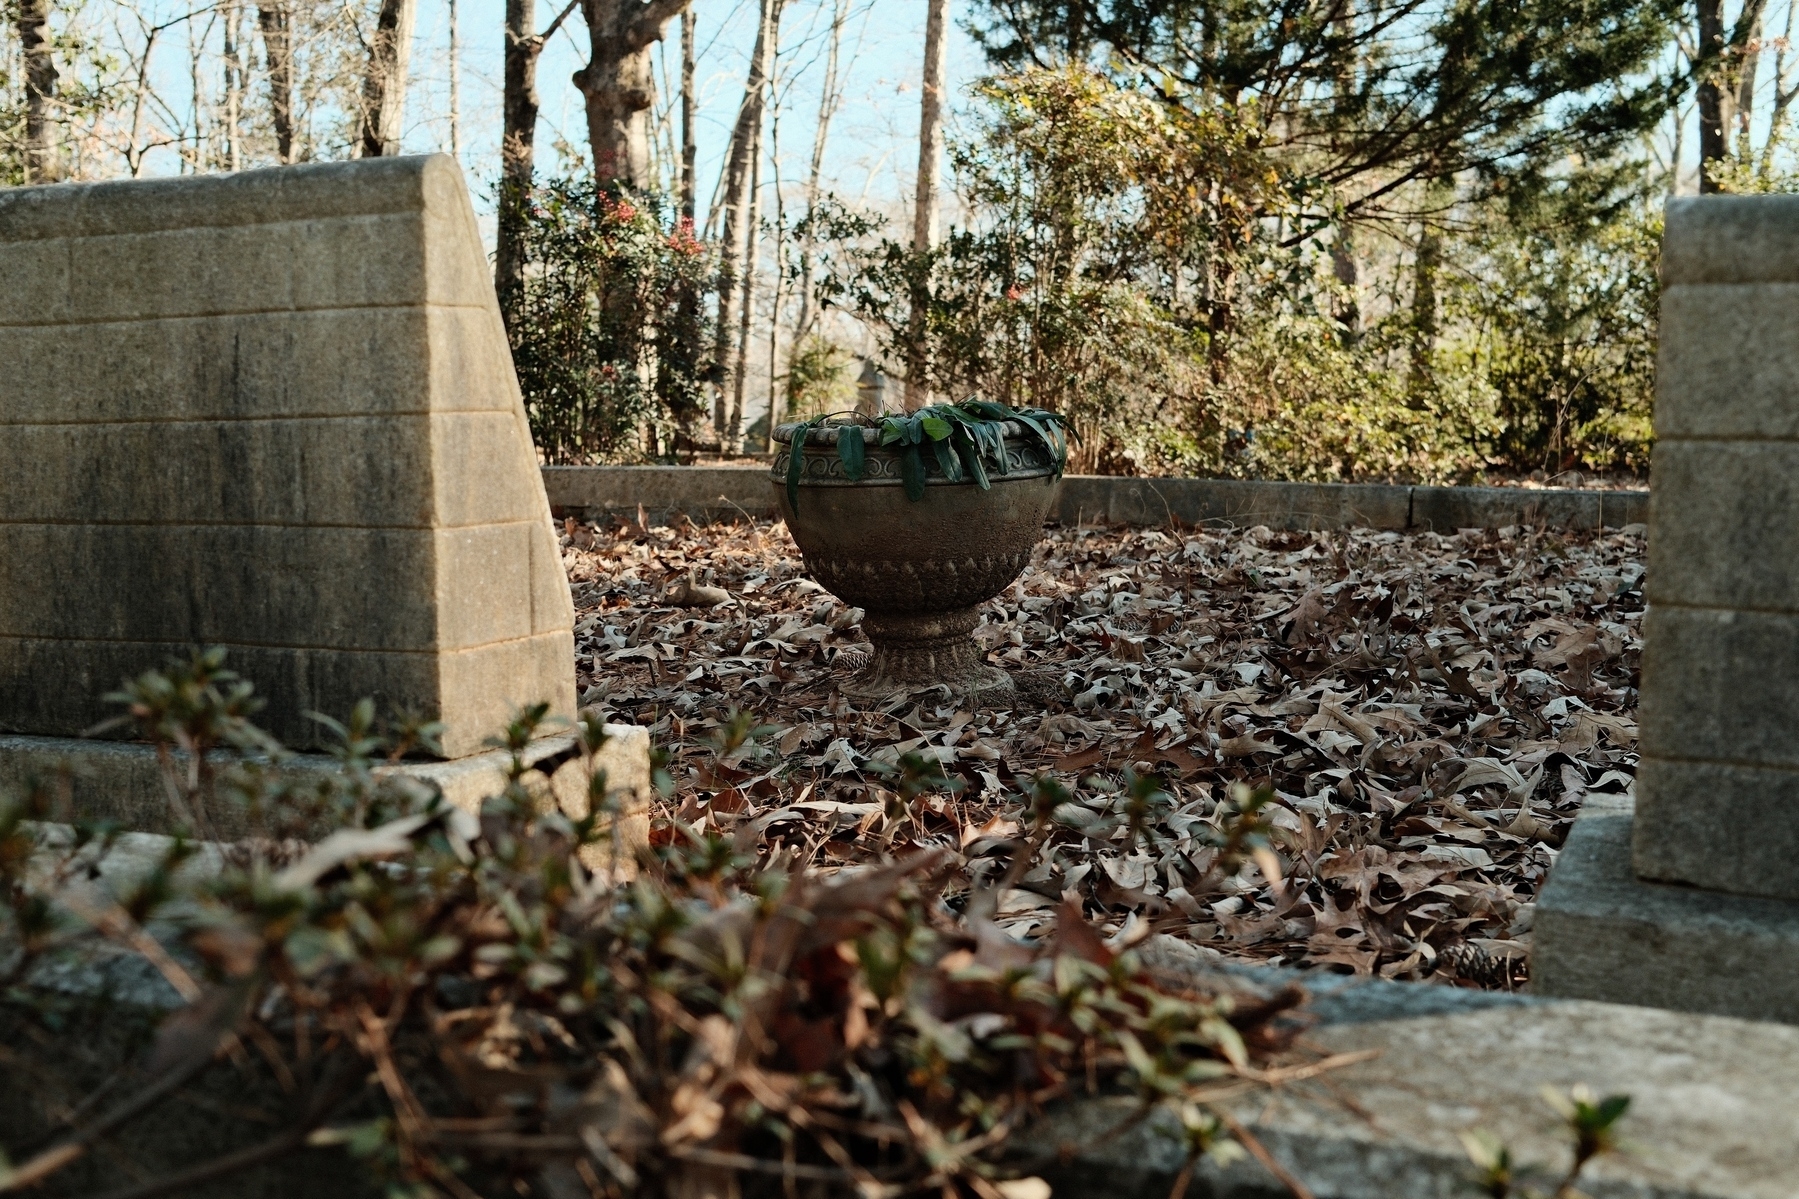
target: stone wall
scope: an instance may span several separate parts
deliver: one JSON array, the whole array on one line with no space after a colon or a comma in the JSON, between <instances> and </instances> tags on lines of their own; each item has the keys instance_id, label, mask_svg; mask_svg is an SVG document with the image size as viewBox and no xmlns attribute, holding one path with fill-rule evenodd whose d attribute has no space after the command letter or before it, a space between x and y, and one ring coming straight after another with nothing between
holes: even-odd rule
<instances>
[{"instance_id":1,"label":"stone wall","mask_svg":"<svg viewBox=\"0 0 1799 1199\"><path fill-rule=\"evenodd\" d=\"M1617 528L1647 521L1649 496L1643 491L1453 487L1370 484L1318 484L1255 480L1067 475L1061 482L1054 517L1065 525L1104 523L1143 526L1218 524L1306 531L1354 526L1451 532L1466 527L1542 526L1571 529ZM775 516L775 491L766 462L742 466L545 466L542 471L552 506L576 519L599 519L613 514L633 518L641 508L647 520L662 523L681 513L696 521Z\"/></svg>"},{"instance_id":2,"label":"stone wall","mask_svg":"<svg viewBox=\"0 0 1799 1199\"><path fill-rule=\"evenodd\" d=\"M315 740L308 709L342 715L362 696L437 714L450 725L445 751L459 757L501 726L515 703L549 700L563 713L573 710L572 608L485 259L459 168L444 156L281 168L221 176L0 190L0 645L0 729L74 735L108 713L96 697L195 644L227 645L231 664L271 699L263 723L295 744Z\"/></svg>"},{"instance_id":3,"label":"stone wall","mask_svg":"<svg viewBox=\"0 0 1799 1199\"><path fill-rule=\"evenodd\" d=\"M1662 263L1663 292L1657 387L1641 719L1642 743L1633 861L1640 877L1751 895L1799 899L1799 687L1799 432L1799 386L1794 377L1795 322L1799 320L1799 196L1678 199L1668 206Z\"/></svg>"}]
</instances>

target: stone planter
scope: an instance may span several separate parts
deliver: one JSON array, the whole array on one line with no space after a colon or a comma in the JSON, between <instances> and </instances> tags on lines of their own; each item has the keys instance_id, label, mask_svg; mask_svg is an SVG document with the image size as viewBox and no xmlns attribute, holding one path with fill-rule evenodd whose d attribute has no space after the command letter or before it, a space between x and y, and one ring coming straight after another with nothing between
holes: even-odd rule
<instances>
[{"instance_id":1,"label":"stone planter","mask_svg":"<svg viewBox=\"0 0 1799 1199\"><path fill-rule=\"evenodd\" d=\"M863 478L851 480L837 454L837 426L811 428L798 485L798 511L788 502L787 485L794 424L774 430L777 452L770 477L777 505L800 549L811 577L843 601L865 610L863 628L874 647L868 667L841 685L846 696L879 700L899 690L943 685L962 698L1002 702L1013 687L1008 673L987 663L969 635L978 622L978 605L998 594L1020 574L1038 540L1059 488L1059 471L1046 446L1020 422L1004 425L1009 470L1004 475L989 467L990 489L983 490L973 481L952 482L927 453L923 499L909 500L902 482L899 452L878 447L870 430Z\"/></svg>"}]
</instances>

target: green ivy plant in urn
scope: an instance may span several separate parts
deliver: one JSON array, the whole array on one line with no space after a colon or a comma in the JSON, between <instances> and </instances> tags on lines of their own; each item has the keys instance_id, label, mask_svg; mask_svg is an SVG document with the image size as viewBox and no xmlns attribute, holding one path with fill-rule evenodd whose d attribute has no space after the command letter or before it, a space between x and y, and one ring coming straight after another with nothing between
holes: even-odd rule
<instances>
[{"instance_id":1,"label":"green ivy plant in urn","mask_svg":"<svg viewBox=\"0 0 1799 1199\"><path fill-rule=\"evenodd\" d=\"M870 664L841 687L850 698L879 699L900 691L942 685L962 698L1000 702L1013 687L1008 673L986 662L970 634L979 622L978 606L998 594L1018 576L1042 536L1043 522L1052 510L1068 451L1064 423L1058 414L972 399L879 418L850 413L776 427L772 479L779 507L814 579L840 599L864 610L863 628L874 648Z\"/></svg>"}]
</instances>

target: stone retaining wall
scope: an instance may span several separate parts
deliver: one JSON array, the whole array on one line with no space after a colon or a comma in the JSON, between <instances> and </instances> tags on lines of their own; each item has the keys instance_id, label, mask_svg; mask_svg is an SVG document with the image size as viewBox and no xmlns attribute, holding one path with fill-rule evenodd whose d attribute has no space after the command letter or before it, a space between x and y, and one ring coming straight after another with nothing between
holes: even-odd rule
<instances>
[{"instance_id":1,"label":"stone retaining wall","mask_svg":"<svg viewBox=\"0 0 1799 1199\"><path fill-rule=\"evenodd\" d=\"M1436 529L1530 525L1583 529L1645 523L1648 518L1648 491L1530 490L1515 488L1434 487L1372 484L1315 484L1225 479L1070 476L1064 479L1055 516L1064 524L1104 522L1140 526L1222 524L1301 530L1362 526L1386 529ZM544 467L543 477L551 506L561 514L589 520L613 513L634 517L641 506L647 519L661 522L678 512L700 521L739 515L773 517L774 494L765 464L723 467Z\"/></svg>"}]
</instances>

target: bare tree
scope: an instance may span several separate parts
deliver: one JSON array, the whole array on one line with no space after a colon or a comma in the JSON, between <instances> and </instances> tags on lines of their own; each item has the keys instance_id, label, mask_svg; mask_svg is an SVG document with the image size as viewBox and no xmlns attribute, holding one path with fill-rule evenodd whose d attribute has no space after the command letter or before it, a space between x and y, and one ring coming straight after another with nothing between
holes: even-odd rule
<instances>
[{"instance_id":1,"label":"bare tree","mask_svg":"<svg viewBox=\"0 0 1799 1199\"><path fill-rule=\"evenodd\" d=\"M655 87L650 48L662 38L666 22L686 9L689 0L583 0L583 12L589 28L591 49L589 62L572 79L584 97L595 180L602 185L619 183L637 190L651 185L648 116L655 103Z\"/></svg>"},{"instance_id":2,"label":"bare tree","mask_svg":"<svg viewBox=\"0 0 1799 1199\"><path fill-rule=\"evenodd\" d=\"M243 167L243 123L242 100L248 89L248 80L243 51L242 8L234 1L224 6L224 32L223 55L224 79L224 158L227 169L236 172Z\"/></svg>"},{"instance_id":3,"label":"bare tree","mask_svg":"<svg viewBox=\"0 0 1799 1199\"><path fill-rule=\"evenodd\" d=\"M20 0L18 22L25 79L25 170L27 183L54 181L57 176L58 149L53 112L59 76L54 62L48 24L52 9L52 0Z\"/></svg>"},{"instance_id":4,"label":"bare tree","mask_svg":"<svg viewBox=\"0 0 1799 1199\"><path fill-rule=\"evenodd\" d=\"M450 154L460 162L461 158L461 148L460 43L457 0L448 0L448 20L449 130Z\"/></svg>"},{"instance_id":5,"label":"bare tree","mask_svg":"<svg viewBox=\"0 0 1799 1199\"><path fill-rule=\"evenodd\" d=\"M839 61L843 29L849 12L849 0L834 0L823 86L816 125L805 195L807 214L815 210L822 192L822 170L830 123L841 101L842 92L839 77ZM800 248L800 272L798 282L799 310L794 333L794 344L802 342L810 332L815 313L812 301L813 247L809 231Z\"/></svg>"},{"instance_id":6,"label":"bare tree","mask_svg":"<svg viewBox=\"0 0 1799 1199\"><path fill-rule=\"evenodd\" d=\"M947 0L929 0L921 88L921 114L919 155L914 214L913 249L922 255L936 245L939 224L942 145L942 109L945 63L945 27L947 16ZM913 298L912 328L904 402L909 412L929 403L929 366L924 334L924 308L927 298L922 288Z\"/></svg>"},{"instance_id":7,"label":"bare tree","mask_svg":"<svg viewBox=\"0 0 1799 1199\"><path fill-rule=\"evenodd\" d=\"M524 262L522 208L533 186L535 130L540 109L535 74L543 48L581 0L570 0L545 30L534 34L535 0L508 0L506 7L501 162L501 200L497 217L496 260L496 290L505 301L521 282ZM501 311L510 311L504 302Z\"/></svg>"},{"instance_id":8,"label":"bare tree","mask_svg":"<svg viewBox=\"0 0 1799 1199\"><path fill-rule=\"evenodd\" d=\"M286 0L267 0L258 6L257 19L263 41L270 102L270 115L275 137L278 160L282 163L295 162L294 113L294 83L295 77L291 13Z\"/></svg>"},{"instance_id":9,"label":"bare tree","mask_svg":"<svg viewBox=\"0 0 1799 1199\"><path fill-rule=\"evenodd\" d=\"M695 126L696 112L695 69L695 16L690 7L681 14L681 75L680 79L681 137L681 155L679 197L681 215L691 224L696 214L696 178L697 146Z\"/></svg>"},{"instance_id":10,"label":"bare tree","mask_svg":"<svg viewBox=\"0 0 1799 1199\"><path fill-rule=\"evenodd\" d=\"M374 32L369 41L369 58L363 93L361 135L361 152L364 157L392 156L399 153L404 124L404 106L412 38L416 19L416 0L382 0Z\"/></svg>"},{"instance_id":11,"label":"bare tree","mask_svg":"<svg viewBox=\"0 0 1799 1199\"><path fill-rule=\"evenodd\" d=\"M724 180L724 194L714 360L726 374L720 380L714 407L714 426L722 438L728 433L727 396L736 393L727 363L731 362L731 333L737 322L736 302L741 268L754 237L753 222L748 230L742 227L741 217L760 140L766 92L777 35L782 0L760 0L758 32L752 53L745 88L729 144Z\"/></svg>"},{"instance_id":12,"label":"bare tree","mask_svg":"<svg viewBox=\"0 0 1799 1199\"><path fill-rule=\"evenodd\" d=\"M1767 0L1746 0L1727 35L1722 0L1698 0L1696 7L1698 43L1695 63L1700 81L1695 95L1698 110L1701 167L1699 184L1701 193L1718 192L1721 187L1710 166L1728 158L1739 105L1752 95L1760 29ZM1745 104L1744 127L1748 124Z\"/></svg>"},{"instance_id":13,"label":"bare tree","mask_svg":"<svg viewBox=\"0 0 1799 1199\"><path fill-rule=\"evenodd\" d=\"M761 185L762 131L759 125L752 138L750 200L742 276L742 289L737 337L732 369L733 392L726 434L722 441L726 452L735 453L741 449L743 420L747 378L747 358L750 341L756 276L756 255L762 203Z\"/></svg>"}]
</instances>

